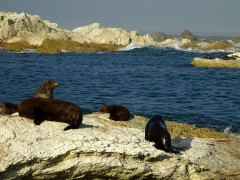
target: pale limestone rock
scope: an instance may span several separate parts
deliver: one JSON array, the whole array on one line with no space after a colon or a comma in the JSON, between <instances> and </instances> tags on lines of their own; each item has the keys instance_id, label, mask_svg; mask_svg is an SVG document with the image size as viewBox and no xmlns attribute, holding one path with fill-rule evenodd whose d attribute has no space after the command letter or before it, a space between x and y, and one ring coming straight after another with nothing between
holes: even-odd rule
<instances>
[{"instance_id":1,"label":"pale limestone rock","mask_svg":"<svg viewBox=\"0 0 240 180\"><path fill-rule=\"evenodd\" d=\"M143 35L145 36L140 36L137 31L130 31L129 36L130 38L132 43L135 43L139 45L159 45L159 43L155 42L149 34Z\"/></svg>"},{"instance_id":2,"label":"pale limestone rock","mask_svg":"<svg viewBox=\"0 0 240 180\"><path fill-rule=\"evenodd\" d=\"M126 45L128 45L130 41L129 36L128 38L128 33L124 30L120 28L102 28L99 23L90 24L92 25L77 28L73 30L72 31L72 40L82 43L85 42L91 43L92 42L100 44L106 43L107 44Z\"/></svg>"},{"instance_id":3,"label":"pale limestone rock","mask_svg":"<svg viewBox=\"0 0 240 180\"><path fill-rule=\"evenodd\" d=\"M166 39L166 40L160 43L159 42L159 46L173 46L175 41L174 39Z\"/></svg>"},{"instance_id":4,"label":"pale limestone rock","mask_svg":"<svg viewBox=\"0 0 240 180\"><path fill-rule=\"evenodd\" d=\"M240 52L235 52L237 53L229 54L228 57L232 57L233 56L237 59L233 60L224 60L219 58L211 59L206 59L198 57L194 58L192 62L190 63L193 65L197 67L225 67L236 68L240 68Z\"/></svg>"},{"instance_id":5,"label":"pale limestone rock","mask_svg":"<svg viewBox=\"0 0 240 180\"><path fill-rule=\"evenodd\" d=\"M196 45L204 49L205 48L206 48L211 45L211 43L202 41L203 42L198 42Z\"/></svg>"},{"instance_id":6,"label":"pale limestone rock","mask_svg":"<svg viewBox=\"0 0 240 180\"><path fill-rule=\"evenodd\" d=\"M108 119L109 114L105 113L95 113L83 116L83 123L79 129L63 131L67 124L62 123L45 121L39 126L34 125L32 121L26 118L20 117L16 113L11 116L4 115L0 117L0 179L60 179L91 179L95 178L104 179L114 178L119 179L177 179L213 179L221 177L223 178L233 174L239 178L239 166L236 165L240 163L239 157L234 157L232 152L239 153L240 143L231 143L231 148L218 145L216 140L211 140L195 138L186 138L176 137L172 139L172 144L182 150L180 154L171 154L160 150L156 150L152 143L144 140L144 129L146 122L146 118L136 116L131 120L127 122L116 122Z\"/></svg>"}]
</instances>

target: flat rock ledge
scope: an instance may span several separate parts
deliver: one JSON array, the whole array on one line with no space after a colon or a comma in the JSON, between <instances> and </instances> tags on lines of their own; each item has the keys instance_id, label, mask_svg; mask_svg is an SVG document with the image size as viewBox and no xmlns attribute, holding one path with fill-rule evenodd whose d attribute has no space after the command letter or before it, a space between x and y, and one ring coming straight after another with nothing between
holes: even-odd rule
<instances>
[{"instance_id":1,"label":"flat rock ledge","mask_svg":"<svg viewBox=\"0 0 240 180\"><path fill-rule=\"evenodd\" d=\"M149 142L144 139L144 128L148 119L137 115L128 122L116 122L108 119L109 114L105 113L94 113L83 116L83 123L79 129L63 131L66 124L62 123L46 121L39 126L34 125L32 121L26 118L20 117L16 114L10 116L6 115L0 116L0 179L185 179L240 179L240 141L237 139L222 133L216 132L218 138L208 138L190 137L180 137L178 134L186 135L186 132L191 132L198 131L199 128L174 122L167 122L172 138L172 144L181 150L181 154L171 154L160 150L156 150L153 143ZM210 130L201 129L202 132L206 131L216 133ZM175 126L178 130L174 132ZM182 129L181 133L178 126Z\"/></svg>"},{"instance_id":2,"label":"flat rock ledge","mask_svg":"<svg viewBox=\"0 0 240 180\"><path fill-rule=\"evenodd\" d=\"M240 52L238 52L228 55L229 59L222 59L221 57L213 59L207 59L198 57L194 58L192 62L190 63L196 67L221 67L236 68L240 68ZM232 59L230 58L233 57Z\"/></svg>"}]
</instances>

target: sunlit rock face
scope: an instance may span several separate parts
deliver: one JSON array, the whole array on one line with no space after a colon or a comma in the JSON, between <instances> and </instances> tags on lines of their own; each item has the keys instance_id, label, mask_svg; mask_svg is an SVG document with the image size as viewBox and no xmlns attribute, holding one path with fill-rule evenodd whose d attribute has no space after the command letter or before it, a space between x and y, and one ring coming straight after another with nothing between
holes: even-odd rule
<instances>
[{"instance_id":1,"label":"sunlit rock face","mask_svg":"<svg viewBox=\"0 0 240 180\"><path fill-rule=\"evenodd\" d=\"M172 145L180 150L180 154L167 153L161 150L157 150L152 142L146 141L144 137L145 133L145 126L148 120L147 118L136 116L129 121L113 121L109 119L109 113L95 113L83 116L83 123L79 129L63 131L67 124L56 122L44 121L40 126L34 125L32 120L26 118L20 117L16 114L9 116L5 115L0 117L0 179L67 179L71 178L76 179L96 178L101 179L111 178L122 179L141 179L150 178L159 179L163 178L178 179L205 179L226 178L229 176L239 178L239 166L240 160L239 153L240 145L239 141L225 134L216 132L216 134L220 134L221 139L189 137L181 137L177 134L188 136L190 131L197 136L197 132L210 132L209 136L215 132L205 129L196 128L190 125L171 122L166 122L172 137Z\"/></svg>"},{"instance_id":2,"label":"sunlit rock face","mask_svg":"<svg viewBox=\"0 0 240 180\"><path fill-rule=\"evenodd\" d=\"M238 52L235 53L227 55L229 56L224 57L220 57L213 59L200 58L198 57L194 58L191 64L197 67L223 67L236 68L240 68L240 53Z\"/></svg>"}]
</instances>

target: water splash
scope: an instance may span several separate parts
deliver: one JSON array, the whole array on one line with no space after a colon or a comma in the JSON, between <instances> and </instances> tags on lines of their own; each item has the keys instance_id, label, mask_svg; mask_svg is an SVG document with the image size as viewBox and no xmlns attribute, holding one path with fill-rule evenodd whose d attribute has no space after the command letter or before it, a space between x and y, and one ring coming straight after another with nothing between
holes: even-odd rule
<instances>
[{"instance_id":1,"label":"water splash","mask_svg":"<svg viewBox=\"0 0 240 180\"><path fill-rule=\"evenodd\" d=\"M182 50L181 46L180 48L181 42L179 39L175 39L173 46L174 48L178 50Z\"/></svg>"},{"instance_id":2,"label":"water splash","mask_svg":"<svg viewBox=\"0 0 240 180\"><path fill-rule=\"evenodd\" d=\"M119 51L126 51L138 48L146 47L142 45L138 45L137 43L132 43L127 46L123 48L119 49Z\"/></svg>"},{"instance_id":3,"label":"water splash","mask_svg":"<svg viewBox=\"0 0 240 180\"><path fill-rule=\"evenodd\" d=\"M231 130L232 127L230 126L231 127L226 127L223 131L224 133L229 135L232 136L236 137L236 138L240 139L240 132L235 132L234 134Z\"/></svg>"}]
</instances>

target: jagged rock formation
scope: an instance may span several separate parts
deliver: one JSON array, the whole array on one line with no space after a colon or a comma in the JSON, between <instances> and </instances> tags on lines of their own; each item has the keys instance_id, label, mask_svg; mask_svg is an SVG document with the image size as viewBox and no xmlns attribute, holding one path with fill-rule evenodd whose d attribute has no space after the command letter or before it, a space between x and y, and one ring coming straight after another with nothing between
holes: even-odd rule
<instances>
[{"instance_id":1,"label":"jagged rock formation","mask_svg":"<svg viewBox=\"0 0 240 180\"><path fill-rule=\"evenodd\" d=\"M189 125L185 126L183 124L167 122L167 125L171 131L172 136L172 144L182 150L180 154L171 154L160 150L156 150L152 143L144 140L144 128L148 119L136 115L132 120L125 122L117 122L108 119L109 114L97 113L88 115L84 115L83 122L80 128L75 130L63 131L66 124L62 123L45 121L39 126L34 125L32 121L17 115L7 116L0 116L0 179L95 179L195 179L235 179L240 178L240 170L239 166L240 160L239 154L240 148L240 141L224 134L220 139L204 139L193 137L186 138L177 136L172 131L180 126L178 133L186 134L190 128L191 133L197 129Z\"/></svg>"},{"instance_id":2,"label":"jagged rock formation","mask_svg":"<svg viewBox=\"0 0 240 180\"><path fill-rule=\"evenodd\" d=\"M82 52L97 51L101 50L106 51L114 51L124 46L128 46L132 43L139 45L164 46L171 46L176 47L175 38L182 43L177 47L184 48L201 49L205 50L213 49L236 50L240 49L240 43L232 43L232 44L224 42L226 45L221 44L220 47L218 42L202 42L196 41L196 37L189 31L185 30L181 36L173 36L160 33L153 34L153 37L148 34L142 36L136 31L132 31L128 32L120 28L102 28L99 23L94 23L88 26L79 27L71 31L62 29L55 23L51 23L46 20L41 20L39 16L35 15L30 15L23 12L22 14L0 12L0 47L5 48L8 50L14 50L22 52L25 52L25 49L40 49L36 52L47 53L57 53L69 47L68 50L72 52ZM47 50L44 50L47 42L52 43L46 46L53 46ZM52 44L59 44L56 49ZM73 47L76 43L78 47ZM107 49L105 45L109 45ZM40 47L44 44L45 47ZM64 47L59 46L64 44Z\"/></svg>"},{"instance_id":3,"label":"jagged rock formation","mask_svg":"<svg viewBox=\"0 0 240 180\"><path fill-rule=\"evenodd\" d=\"M152 37L154 41L158 42L162 42L168 39L173 39L178 38L176 36L168 35L162 32L156 32L152 34Z\"/></svg>"},{"instance_id":4,"label":"jagged rock formation","mask_svg":"<svg viewBox=\"0 0 240 180\"><path fill-rule=\"evenodd\" d=\"M229 54L228 56L224 57L220 57L213 59L207 59L198 57L194 58L191 64L197 67L225 67L236 68L240 68L240 52L236 52L238 53Z\"/></svg>"},{"instance_id":5,"label":"jagged rock formation","mask_svg":"<svg viewBox=\"0 0 240 180\"><path fill-rule=\"evenodd\" d=\"M184 30L184 31L181 35L181 36L183 39L187 39L192 41L196 41L198 39L188 30Z\"/></svg>"}]
</instances>

